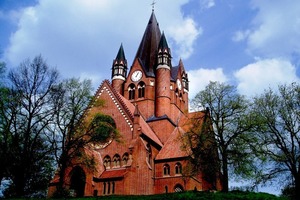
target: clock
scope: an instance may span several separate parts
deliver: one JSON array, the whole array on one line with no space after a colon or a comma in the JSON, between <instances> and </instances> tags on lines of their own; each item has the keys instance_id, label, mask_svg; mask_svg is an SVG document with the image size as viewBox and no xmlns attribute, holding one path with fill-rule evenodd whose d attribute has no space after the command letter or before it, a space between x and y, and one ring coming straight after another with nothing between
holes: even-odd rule
<instances>
[{"instance_id":1,"label":"clock","mask_svg":"<svg viewBox=\"0 0 300 200\"><path fill-rule=\"evenodd\" d=\"M142 77L142 72L143 71L137 70L133 72L131 76L131 80L135 82L139 81Z\"/></svg>"},{"instance_id":2,"label":"clock","mask_svg":"<svg viewBox=\"0 0 300 200\"><path fill-rule=\"evenodd\" d=\"M178 89L181 90L182 87L181 82L178 78L177 81L176 81Z\"/></svg>"}]
</instances>

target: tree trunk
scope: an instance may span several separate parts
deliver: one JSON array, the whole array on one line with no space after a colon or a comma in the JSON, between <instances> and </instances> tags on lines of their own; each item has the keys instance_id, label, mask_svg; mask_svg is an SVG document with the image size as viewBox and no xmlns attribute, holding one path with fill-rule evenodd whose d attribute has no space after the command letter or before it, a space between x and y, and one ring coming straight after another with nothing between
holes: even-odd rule
<instances>
[{"instance_id":1,"label":"tree trunk","mask_svg":"<svg viewBox=\"0 0 300 200\"><path fill-rule=\"evenodd\" d=\"M67 156L65 151L63 151L60 159L60 163L59 176L59 182L57 188L57 193L58 197L64 197L66 194L65 187L64 182L65 184L65 173L67 166Z\"/></svg>"},{"instance_id":2,"label":"tree trunk","mask_svg":"<svg viewBox=\"0 0 300 200\"><path fill-rule=\"evenodd\" d=\"M15 183L15 189L16 193L15 196L18 197L24 197L25 193L24 188L25 190L25 172L22 168L21 165L18 170L18 172L16 172L16 176L14 180L13 181L14 185Z\"/></svg>"},{"instance_id":3,"label":"tree trunk","mask_svg":"<svg viewBox=\"0 0 300 200\"><path fill-rule=\"evenodd\" d=\"M223 186L222 192L228 193L227 192L229 191L229 187L228 183L229 179L228 174L228 168L227 157L226 153L223 153L222 160L222 170L223 174L222 179L222 188Z\"/></svg>"},{"instance_id":4,"label":"tree trunk","mask_svg":"<svg viewBox=\"0 0 300 200\"><path fill-rule=\"evenodd\" d=\"M293 178L295 178L295 193L293 199L296 200L300 199L300 173L297 173L297 176Z\"/></svg>"}]
</instances>

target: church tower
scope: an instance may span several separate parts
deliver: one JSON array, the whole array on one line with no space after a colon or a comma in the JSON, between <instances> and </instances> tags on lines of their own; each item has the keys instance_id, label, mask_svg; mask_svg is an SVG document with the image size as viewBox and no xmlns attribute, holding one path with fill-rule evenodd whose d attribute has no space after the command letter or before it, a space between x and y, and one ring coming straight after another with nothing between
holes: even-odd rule
<instances>
[{"instance_id":1,"label":"church tower","mask_svg":"<svg viewBox=\"0 0 300 200\"><path fill-rule=\"evenodd\" d=\"M112 83L112 87L121 94L125 93L124 92L124 83L126 78L127 72L127 61L125 57L124 48L123 50L123 45L121 44L117 55L113 62L112 67L112 77L111 75Z\"/></svg>"},{"instance_id":2,"label":"church tower","mask_svg":"<svg viewBox=\"0 0 300 200\"><path fill-rule=\"evenodd\" d=\"M155 116L157 117L161 117L165 115L170 117L171 90L170 91L171 82L170 84L171 74L171 57L170 50L167 43L164 33L163 33L160 40L158 48L157 62L156 75L156 90Z\"/></svg>"},{"instance_id":3,"label":"church tower","mask_svg":"<svg viewBox=\"0 0 300 200\"><path fill-rule=\"evenodd\" d=\"M189 82L187 73L181 58L178 64L172 63L171 51L168 45L165 34L161 32L153 10L152 13L132 64L128 69L122 43L113 62L111 70L111 82L104 79L93 97L104 102L103 106L91 103L83 115L82 122L86 123L91 121L98 114L102 114L112 121L120 136L120 140L108 134L108 138L103 142L88 143L84 148L80 148L81 154L93 159L95 164L92 168L84 162L79 157L75 157L69 162L65 172L64 186L73 194L79 196L135 195L145 195L197 190L201 191L222 189L219 170L215 171L216 175L205 179L208 174L203 171L189 174L191 155L186 141L180 139L194 127L197 118L197 127L208 124L209 117L207 111L188 112L188 102ZM54 195L60 183L58 172L49 185L48 196ZM211 134L210 126L199 127L202 134ZM79 179L83 179L83 185L77 183ZM86 135L83 139L91 137ZM212 134L208 138L214 138ZM211 152L217 152L216 148ZM186 149L182 148L187 145ZM73 173L78 171L81 173Z\"/></svg>"}]
</instances>

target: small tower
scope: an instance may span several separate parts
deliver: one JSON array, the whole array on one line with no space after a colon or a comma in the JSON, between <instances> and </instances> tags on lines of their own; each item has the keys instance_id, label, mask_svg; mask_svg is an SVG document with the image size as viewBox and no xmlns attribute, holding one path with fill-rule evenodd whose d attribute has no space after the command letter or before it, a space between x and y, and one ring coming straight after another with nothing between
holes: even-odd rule
<instances>
[{"instance_id":1,"label":"small tower","mask_svg":"<svg viewBox=\"0 0 300 200\"><path fill-rule=\"evenodd\" d=\"M158 48L157 62L156 75L156 91L155 112L155 116L157 117L161 117L165 115L170 116L170 96L171 92L170 90L171 68L171 54L164 33L163 33L160 40Z\"/></svg>"},{"instance_id":2,"label":"small tower","mask_svg":"<svg viewBox=\"0 0 300 200\"><path fill-rule=\"evenodd\" d=\"M120 48L116 57L116 59L114 59L112 66L112 77L111 75L112 83L112 87L121 94L123 95L124 89L123 90L125 80L127 75L127 60L126 60L122 44L121 44Z\"/></svg>"}]
</instances>

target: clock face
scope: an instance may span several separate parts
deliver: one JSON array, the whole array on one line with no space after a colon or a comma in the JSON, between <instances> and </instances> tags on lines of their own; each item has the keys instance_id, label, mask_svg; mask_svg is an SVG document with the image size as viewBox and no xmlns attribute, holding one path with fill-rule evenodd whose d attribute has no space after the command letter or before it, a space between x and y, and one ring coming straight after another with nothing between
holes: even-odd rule
<instances>
[{"instance_id":1,"label":"clock face","mask_svg":"<svg viewBox=\"0 0 300 200\"><path fill-rule=\"evenodd\" d=\"M181 90L182 87L181 82L178 78L177 81L176 81L178 89Z\"/></svg>"},{"instance_id":2,"label":"clock face","mask_svg":"<svg viewBox=\"0 0 300 200\"><path fill-rule=\"evenodd\" d=\"M135 81L139 81L142 77L142 71L138 70L136 71L135 71L132 73L131 80L137 82Z\"/></svg>"}]
</instances>

